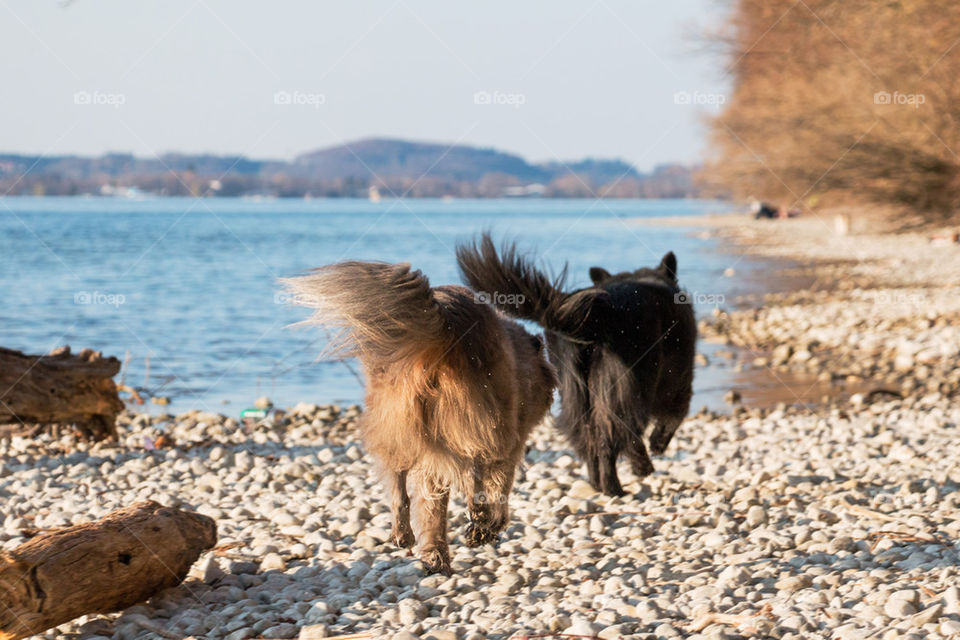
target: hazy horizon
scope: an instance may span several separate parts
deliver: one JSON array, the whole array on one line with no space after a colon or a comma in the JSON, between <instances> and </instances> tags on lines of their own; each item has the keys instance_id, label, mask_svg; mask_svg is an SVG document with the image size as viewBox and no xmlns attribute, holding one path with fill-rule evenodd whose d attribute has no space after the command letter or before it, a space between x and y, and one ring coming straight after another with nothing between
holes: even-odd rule
<instances>
[{"instance_id":1,"label":"hazy horizon","mask_svg":"<svg viewBox=\"0 0 960 640\"><path fill-rule=\"evenodd\" d=\"M702 117L716 109L701 97L722 95L726 81L715 58L698 51L697 30L716 26L718 5L707 0L682 0L667 6L641 6L621 0L600 0L588 5L566 2L514 5L499 1L470 8L438 2L377 1L360 5L306 4L272 6L216 0L175 3L57 2L28 3L23 0L3 4L8 18L3 21L5 100L0 106L6 122L18 124L6 133L1 153L92 156L112 152L148 157L168 153L204 153L286 161L305 152L367 138L394 138L411 141L491 147L535 162L619 157L646 171L660 163L698 163L705 144ZM695 96L690 104L677 103L677 93Z\"/></svg>"}]
</instances>

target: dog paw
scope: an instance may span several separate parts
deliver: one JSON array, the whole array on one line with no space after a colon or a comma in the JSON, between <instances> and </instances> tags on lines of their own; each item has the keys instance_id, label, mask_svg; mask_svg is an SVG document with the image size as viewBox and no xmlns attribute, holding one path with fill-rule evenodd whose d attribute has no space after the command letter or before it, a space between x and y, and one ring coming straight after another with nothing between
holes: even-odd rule
<instances>
[{"instance_id":1,"label":"dog paw","mask_svg":"<svg viewBox=\"0 0 960 640\"><path fill-rule=\"evenodd\" d=\"M626 493L618 482L616 485L608 485L602 489L602 493L608 496L615 497L621 497L627 494Z\"/></svg>"},{"instance_id":2,"label":"dog paw","mask_svg":"<svg viewBox=\"0 0 960 640\"><path fill-rule=\"evenodd\" d=\"M465 543L468 547L476 547L495 542L498 538L498 534L489 528L481 527L471 523L467 528L464 535Z\"/></svg>"},{"instance_id":3,"label":"dog paw","mask_svg":"<svg viewBox=\"0 0 960 640\"><path fill-rule=\"evenodd\" d=\"M450 565L450 560L448 555L437 549L425 551L420 554L420 558L424 565L425 570L429 573L434 574L442 574L448 576L452 575L452 571Z\"/></svg>"},{"instance_id":4,"label":"dog paw","mask_svg":"<svg viewBox=\"0 0 960 640\"><path fill-rule=\"evenodd\" d=\"M391 538L399 548L411 548L415 543L415 538L413 532L409 529L400 529L394 528L391 534Z\"/></svg>"},{"instance_id":5,"label":"dog paw","mask_svg":"<svg viewBox=\"0 0 960 640\"><path fill-rule=\"evenodd\" d=\"M648 459L639 462L635 461L631 461L631 468L635 476L640 477L640 478L648 476L654 473L655 469L651 461Z\"/></svg>"},{"instance_id":6,"label":"dog paw","mask_svg":"<svg viewBox=\"0 0 960 640\"><path fill-rule=\"evenodd\" d=\"M650 451L655 455L662 455L666 450L668 446L669 442L651 438L649 445Z\"/></svg>"}]
</instances>

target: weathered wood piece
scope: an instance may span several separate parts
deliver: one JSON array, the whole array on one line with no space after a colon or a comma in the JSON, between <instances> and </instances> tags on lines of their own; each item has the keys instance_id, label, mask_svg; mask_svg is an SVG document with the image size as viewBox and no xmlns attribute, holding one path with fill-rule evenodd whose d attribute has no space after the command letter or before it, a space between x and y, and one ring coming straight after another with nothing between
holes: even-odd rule
<instances>
[{"instance_id":1,"label":"weathered wood piece","mask_svg":"<svg viewBox=\"0 0 960 640\"><path fill-rule=\"evenodd\" d=\"M8 425L0 433L29 433L34 425L75 425L83 438L97 440L116 437L116 417L124 408L113 379L120 369L120 361L113 357L104 358L100 353L85 349L77 354L71 354L69 347L62 347L45 356L29 355L13 350L0 348L0 425Z\"/></svg>"},{"instance_id":2,"label":"weathered wood piece","mask_svg":"<svg viewBox=\"0 0 960 640\"><path fill-rule=\"evenodd\" d=\"M34 538L10 552L0 552L0 640L14 640L36 634L86 614L117 611L146 600L161 590L178 585L202 552L216 544L216 525L211 518L194 513L166 507L152 501L144 501L114 511L98 521L69 527Z\"/></svg>"}]
</instances>

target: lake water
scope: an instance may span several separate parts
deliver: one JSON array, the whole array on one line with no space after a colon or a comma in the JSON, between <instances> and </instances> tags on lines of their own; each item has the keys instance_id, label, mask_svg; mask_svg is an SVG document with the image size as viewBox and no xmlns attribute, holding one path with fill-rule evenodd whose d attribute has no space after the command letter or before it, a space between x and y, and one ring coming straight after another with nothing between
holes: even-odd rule
<instances>
[{"instance_id":1,"label":"lake water","mask_svg":"<svg viewBox=\"0 0 960 640\"><path fill-rule=\"evenodd\" d=\"M268 395L281 408L299 401L351 403L362 401L362 386L345 363L315 361L324 339L318 330L288 328L288 324L304 318L307 310L280 304L276 279L346 258L408 262L425 272L434 285L458 282L453 251L456 243L488 228L498 239L515 237L523 248L533 250L554 270L569 262L572 285L588 285L587 268L599 264L613 272L656 264L668 249L678 254L680 281L689 291L731 298L755 285L764 266L718 250L713 241L690 233L690 229L630 225L631 218L696 215L727 210L723 203L683 200L606 201L576 200L385 200L379 203L356 200L290 200L192 199L0 198L0 346L37 354L68 343L75 351L87 346L122 359L130 354L122 375L128 384L172 399L171 407L147 407L154 411L196 408L236 415L259 395ZM727 374L709 369L698 373L694 406L719 406ZM736 261L737 278L722 277L724 270ZM710 313L701 295L698 313Z\"/></svg>"}]
</instances>

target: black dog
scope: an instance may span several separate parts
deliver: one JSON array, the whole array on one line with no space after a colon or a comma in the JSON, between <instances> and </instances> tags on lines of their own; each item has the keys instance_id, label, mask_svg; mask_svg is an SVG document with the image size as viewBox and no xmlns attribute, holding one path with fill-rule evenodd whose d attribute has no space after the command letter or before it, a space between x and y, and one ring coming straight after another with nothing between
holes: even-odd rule
<instances>
[{"instance_id":1,"label":"black dog","mask_svg":"<svg viewBox=\"0 0 960 640\"><path fill-rule=\"evenodd\" d=\"M677 262L673 252L667 253L657 267L612 275L598 266L589 271L595 287L564 293L565 271L552 281L518 253L513 245L505 246L499 255L488 233L483 235L478 244L457 247L458 262L464 281L508 314L537 322L546 329L551 360L559 372L562 408L556 423L588 465L591 486L608 495L624 495L615 467L619 454L625 453L639 477L655 471L642 437L651 418L656 424L649 437L652 452L662 454L688 411L692 392L696 335L696 324L691 304L676 282Z\"/></svg>"}]
</instances>

